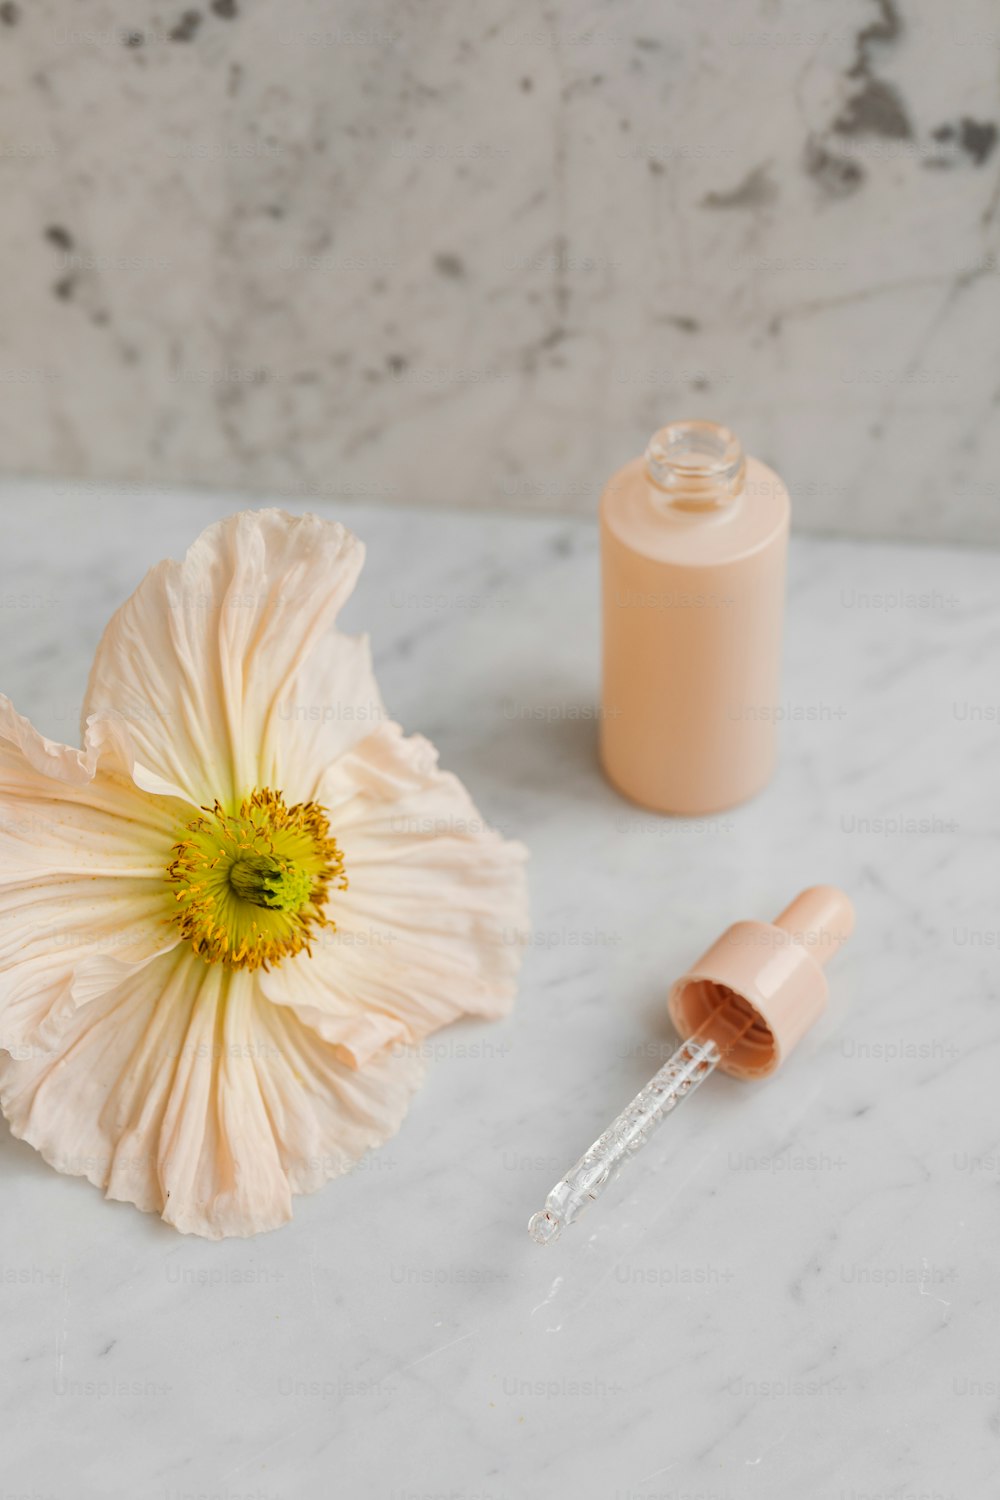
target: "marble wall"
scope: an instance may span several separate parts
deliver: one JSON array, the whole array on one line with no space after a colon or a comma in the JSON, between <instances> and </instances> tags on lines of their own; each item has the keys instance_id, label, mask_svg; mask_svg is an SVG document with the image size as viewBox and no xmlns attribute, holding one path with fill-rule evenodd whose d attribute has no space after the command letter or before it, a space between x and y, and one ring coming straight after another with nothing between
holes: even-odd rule
<instances>
[{"instance_id":1,"label":"marble wall","mask_svg":"<svg viewBox=\"0 0 1000 1500\"><path fill-rule=\"evenodd\" d=\"M918 538L1000 541L1000 367L997 356L1000 243L1000 12L986 0L618 0L539 7L528 0L180 1L1 0L0 7L0 276L0 468L39 473L108 481L192 482L269 492L591 512L603 477L672 415L715 415L789 478L803 528Z\"/></svg>"}]
</instances>

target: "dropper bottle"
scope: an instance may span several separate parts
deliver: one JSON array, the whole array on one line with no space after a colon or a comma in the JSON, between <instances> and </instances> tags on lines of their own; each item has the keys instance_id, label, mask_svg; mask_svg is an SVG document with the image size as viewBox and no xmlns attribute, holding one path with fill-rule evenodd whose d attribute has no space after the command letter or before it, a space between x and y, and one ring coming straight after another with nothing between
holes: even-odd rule
<instances>
[{"instance_id":1,"label":"dropper bottle","mask_svg":"<svg viewBox=\"0 0 1000 1500\"><path fill-rule=\"evenodd\" d=\"M600 503L603 618L603 678L600 742L602 766L613 785L631 800L655 811L686 815L710 815L746 800L766 785L774 765L790 505L786 486L768 466L745 454L738 438L727 428L710 421L676 421L655 433L644 455L629 463L609 480Z\"/></svg>"}]
</instances>

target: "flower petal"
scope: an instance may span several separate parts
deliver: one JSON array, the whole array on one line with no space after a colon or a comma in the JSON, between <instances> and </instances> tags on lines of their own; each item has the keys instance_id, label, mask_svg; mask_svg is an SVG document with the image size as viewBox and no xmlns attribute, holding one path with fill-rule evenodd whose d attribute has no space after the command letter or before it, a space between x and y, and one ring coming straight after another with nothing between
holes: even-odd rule
<instances>
[{"instance_id":1,"label":"flower petal","mask_svg":"<svg viewBox=\"0 0 1000 1500\"><path fill-rule=\"evenodd\" d=\"M265 728L259 755L259 783L281 790L289 803L317 799L322 777L333 760L388 719L373 672L369 639L331 632L303 663L281 693Z\"/></svg>"},{"instance_id":2,"label":"flower petal","mask_svg":"<svg viewBox=\"0 0 1000 1500\"><path fill-rule=\"evenodd\" d=\"M307 799L318 769L370 730L371 721L345 716L345 698L317 690L316 669L310 670L310 657L352 591L363 562L363 545L343 526L312 516L294 517L275 509L238 513L208 528L189 550L183 563L167 561L155 567L112 619L97 650L84 705L84 716L112 712L127 721L140 767L183 791L197 804L236 800L258 786L271 785L293 800ZM325 647L321 681L359 704L380 705L365 643L337 639ZM318 711L305 737L294 714L295 705ZM291 703L293 717L282 716L282 706Z\"/></svg>"},{"instance_id":3,"label":"flower petal","mask_svg":"<svg viewBox=\"0 0 1000 1500\"><path fill-rule=\"evenodd\" d=\"M276 1003L289 1006L360 1067L390 1042L414 1042L465 1013L495 1018L507 1012L513 1002L528 918L523 846L488 828L458 778L437 768L437 751L422 737L404 738L397 724L384 725L332 766L318 792L343 853L350 887L332 898L327 909L338 930L321 936L310 955L302 954L261 977L262 990Z\"/></svg>"},{"instance_id":4,"label":"flower petal","mask_svg":"<svg viewBox=\"0 0 1000 1500\"><path fill-rule=\"evenodd\" d=\"M0 698L0 1047L17 1048L44 1041L47 1027L57 1024L61 1015L117 980L129 966L142 963L179 941L171 920L172 902L164 877L166 860L187 803L145 795L126 776L120 741L97 734L83 752L43 739L5 698Z\"/></svg>"},{"instance_id":5,"label":"flower petal","mask_svg":"<svg viewBox=\"0 0 1000 1500\"><path fill-rule=\"evenodd\" d=\"M0 1058L0 1103L15 1135L31 1143L59 1171L86 1177L112 1197L158 1213L182 1231L213 1238L259 1233L290 1218L292 1193L312 1191L393 1134L401 1122L422 1070L414 1057L384 1057L360 1076L337 1060L333 1048L312 1033L290 1011L278 1011L261 998L253 975L204 964L183 946L157 958L67 1018L56 1046L18 1058Z\"/></svg>"}]
</instances>

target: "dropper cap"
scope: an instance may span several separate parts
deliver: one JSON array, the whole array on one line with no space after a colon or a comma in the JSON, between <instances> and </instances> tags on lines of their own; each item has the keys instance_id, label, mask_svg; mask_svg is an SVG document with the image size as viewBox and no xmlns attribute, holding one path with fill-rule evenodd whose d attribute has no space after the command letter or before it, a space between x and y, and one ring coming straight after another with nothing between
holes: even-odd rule
<instances>
[{"instance_id":1,"label":"dropper cap","mask_svg":"<svg viewBox=\"0 0 1000 1500\"><path fill-rule=\"evenodd\" d=\"M775 1072L826 1008L829 987L822 967L847 939L854 927L854 908L845 893L833 886L819 885L804 890L772 923L745 921L733 924L669 990L668 1011L681 1037L710 1037L721 1051L719 1070L743 1079L763 1078Z\"/></svg>"}]
</instances>

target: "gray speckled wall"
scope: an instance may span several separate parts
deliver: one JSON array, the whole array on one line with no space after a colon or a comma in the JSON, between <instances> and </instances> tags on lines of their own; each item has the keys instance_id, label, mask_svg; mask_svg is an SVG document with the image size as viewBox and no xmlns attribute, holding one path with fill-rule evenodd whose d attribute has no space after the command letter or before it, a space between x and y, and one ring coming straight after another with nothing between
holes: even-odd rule
<instances>
[{"instance_id":1,"label":"gray speckled wall","mask_svg":"<svg viewBox=\"0 0 1000 1500\"><path fill-rule=\"evenodd\" d=\"M625 0L541 8L527 0L379 0L366 4L214 0L208 5L5 0L0 5L0 276L0 464L6 470L106 479L188 481L290 494L363 495L456 505L591 511L603 477L672 415L717 415L790 480L802 527L926 538L1000 539L1000 316L1000 12L986 0L839 0Z\"/></svg>"}]
</instances>

